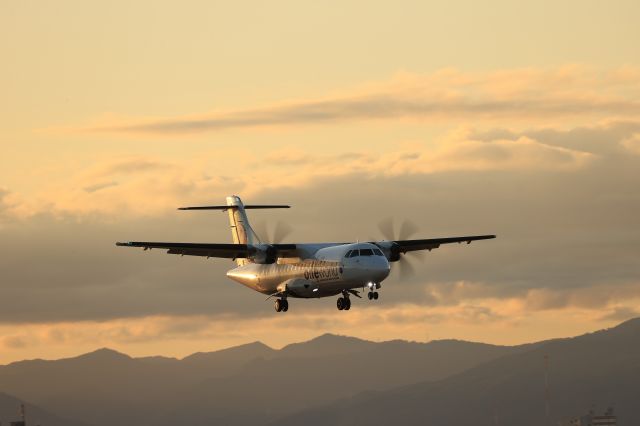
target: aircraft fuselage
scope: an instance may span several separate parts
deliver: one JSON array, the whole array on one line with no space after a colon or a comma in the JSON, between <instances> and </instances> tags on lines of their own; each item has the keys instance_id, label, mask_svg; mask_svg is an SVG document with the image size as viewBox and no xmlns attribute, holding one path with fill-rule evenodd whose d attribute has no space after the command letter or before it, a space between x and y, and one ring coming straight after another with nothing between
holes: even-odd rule
<instances>
[{"instance_id":1,"label":"aircraft fuselage","mask_svg":"<svg viewBox=\"0 0 640 426\"><path fill-rule=\"evenodd\" d=\"M390 267L388 260L375 245L368 243L355 243L321 248L310 258L293 262L266 264L249 263L233 269L226 273L229 278L259 292L270 295L279 292L286 293L289 297L304 298L315 298L336 295L346 290L365 287L373 285L378 286L389 275ZM344 257L357 249L357 255ZM367 253L362 255L358 253Z\"/></svg>"}]
</instances>

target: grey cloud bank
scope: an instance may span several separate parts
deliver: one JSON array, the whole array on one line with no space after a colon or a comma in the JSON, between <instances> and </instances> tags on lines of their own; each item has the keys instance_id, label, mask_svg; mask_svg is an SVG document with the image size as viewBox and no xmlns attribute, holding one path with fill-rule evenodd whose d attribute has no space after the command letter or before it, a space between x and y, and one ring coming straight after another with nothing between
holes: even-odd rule
<instances>
[{"instance_id":1,"label":"grey cloud bank","mask_svg":"<svg viewBox=\"0 0 640 426\"><path fill-rule=\"evenodd\" d=\"M283 217L277 213L255 216L254 221L284 219L295 228L288 241L357 240L378 238L377 223L385 217L408 218L420 225L419 236L430 237L496 232L497 241L437 249L415 263L418 275L403 283L393 274L383 290L385 303L454 304L463 297L523 297L531 310L577 306L593 309L609 309L607 304L638 295L640 280L640 194L640 156L625 149L621 142L640 130L637 122L616 122L611 124L563 131L550 129L515 133L502 129L476 134L475 138L489 141L507 136L527 137L545 144L592 153L597 160L574 170L530 170L457 171L389 177L354 174L317 181L305 187L266 191L252 202L287 201L294 208ZM5 243L0 248L0 267L4 275L0 287L0 323L50 322L72 320L99 320L156 315L230 315L255 316L272 315L271 306L260 297L226 280L223 274L233 263L167 255L160 251L147 252L117 249L113 244L120 239L195 241L229 241L228 226L223 215L185 215L172 211L167 215L139 220L123 216L111 220L87 219L55 219L45 215L19 221L6 221L0 235ZM333 309L332 304L297 302L295 311ZM626 311L610 307L611 318L622 319ZM461 289L454 285L460 281L476 285ZM212 201L224 194L211 194Z\"/></svg>"}]
</instances>

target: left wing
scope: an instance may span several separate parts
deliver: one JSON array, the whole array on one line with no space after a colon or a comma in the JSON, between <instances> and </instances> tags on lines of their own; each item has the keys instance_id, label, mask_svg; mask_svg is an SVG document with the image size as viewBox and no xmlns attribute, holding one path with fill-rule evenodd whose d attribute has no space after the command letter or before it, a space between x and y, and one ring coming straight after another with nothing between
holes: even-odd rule
<instances>
[{"instance_id":1,"label":"left wing","mask_svg":"<svg viewBox=\"0 0 640 426\"><path fill-rule=\"evenodd\" d=\"M225 258L233 259L240 258L248 258L254 255L258 249L257 247L245 244L204 243L184 243L162 242L117 242L116 246L137 247L147 249L166 249L168 254L173 254L210 257ZM279 257L297 257L297 249L295 244L271 244L277 251Z\"/></svg>"},{"instance_id":2,"label":"left wing","mask_svg":"<svg viewBox=\"0 0 640 426\"><path fill-rule=\"evenodd\" d=\"M495 235L481 235L477 236L468 236L410 240L387 240L371 242L381 248L388 259L392 262L398 261L400 259L400 255L411 251L424 250L430 250L438 248L441 244L460 243L466 242L468 245L473 241L497 238Z\"/></svg>"},{"instance_id":3,"label":"left wing","mask_svg":"<svg viewBox=\"0 0 640 426\"><path fill-rule=\"evenodd\" d=\"M496 235L482 235L478 236L472 236L452 237L428 239L406 240L392 241L399 246L401 252L404 252L420 250L431 250L439 247L443 244L458 243L465 243L469 244L473 241L491 239L496 238Z\"/></svg>"}]
</instances>

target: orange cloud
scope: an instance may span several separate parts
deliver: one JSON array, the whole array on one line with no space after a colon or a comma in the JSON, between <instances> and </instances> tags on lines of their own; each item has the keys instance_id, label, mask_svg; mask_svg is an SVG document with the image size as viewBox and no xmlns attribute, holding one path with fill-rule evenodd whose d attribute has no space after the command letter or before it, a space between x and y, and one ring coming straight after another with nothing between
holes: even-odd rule
<instances>
[{"instance_id":1,"label":"orange cloud","mask_svg":"<svg viewBox=\"0 0 640 426\"><path fill-rule=\"evenodd\" d=\"M284 315L268 315L260 318L231 315L154 316L139 318L125 318L99 322L88 321L41 324L22 324L17 335L15 328L0 325L0 334L7 336L1 340L0 364L17 359L40 357L54 358L73 355L100 347L112 347L135 356L158 354L181 357L197 351L207 351L259 340L276 347L317 336L319 331L355 336L376 341L399 339L423 341L445 338L454 338L498 344L516 344L578 334L613 325L636 314L640 306L640 296L623 300L611 300L606 305L592 308L570 306L554 309L531 310L530 299L535 297L527 294L527 299L513 298L478 298L471 300L460 300L453 305L429 306L407 303L390 306L383 304L372 306L359 301L350 312L338 315L333 304L325 300L297 301L295 309Z\"/></svg>"},{"instance_id":2,"label":"orange cloud","mask_svg":"<svg viewBox=\"0 0 640 426\"><path fill-rule=\"evenodd\" d=\"M210 156L218 157L228 155L239 160L216 167L216 175L210 174L209 155L200 154L188 161L177 162L149 157L118 158L93 164L63 182L55 182L45 187L37 197L25 202L21 211L27 215L34 215L43 208L49 213L60 214L150 215L167 212L183 204L201 200L208 202L216 195L220 197L235 192L250 197L267 190L290 187L302 187L322 179L358 174L370 177L382 176L386 177L459 171L573 171L587 166L596 156L592 153L546 144L523 136L513 140L499 139L488 141L473 140L469 131L457 131L435 143L409 143L381 152L354 151L344 154L319 154L301 147L291 147L272 151L264 157L250 152L239 155L217 151Z\"/></svg>"}]
</instances>

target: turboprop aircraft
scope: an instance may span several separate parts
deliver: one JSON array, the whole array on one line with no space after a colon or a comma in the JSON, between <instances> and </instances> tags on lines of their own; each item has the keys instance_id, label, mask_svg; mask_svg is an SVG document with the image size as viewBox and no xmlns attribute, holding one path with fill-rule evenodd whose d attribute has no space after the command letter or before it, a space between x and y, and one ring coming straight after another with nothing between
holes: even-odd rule
<instances>
[{"instance_id":1,"label":"turboprop aircraft","mask_svg":"<svg viewBox=\"0 0 640 426\"><path fill-rule=\"evenodd\" d=\"M432 250L444 244L493 239L496 235L486 235L423 239L395 239L361 242L286 244L263 242L249 224L246 213L247 209L264 209L289 208L289 205L244 205L239 196L233 195L226 198L227 205L184 207L178 210L220 210L228 212L233 240L233 244L215 243L127 242L117 242L116 246L139 247L147 249L166 249L169 254L224 258L233 259L238 266L228 271L227 277L261 293L275 298L275 311L286 312L289 306L287 298L318 298L338 295L337 310L349 310L351 306L350 296L362 297L357 289L368 290L368 300L378 300L382 281L390 274L390 265L401 260L406 253L421 250Z\"/></svg>"}]
</instances>

